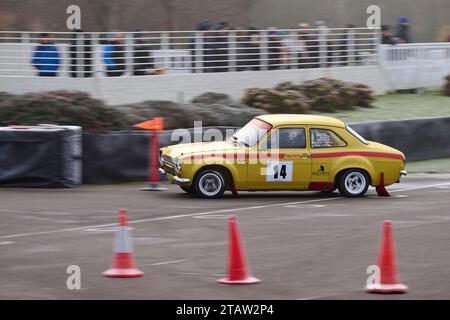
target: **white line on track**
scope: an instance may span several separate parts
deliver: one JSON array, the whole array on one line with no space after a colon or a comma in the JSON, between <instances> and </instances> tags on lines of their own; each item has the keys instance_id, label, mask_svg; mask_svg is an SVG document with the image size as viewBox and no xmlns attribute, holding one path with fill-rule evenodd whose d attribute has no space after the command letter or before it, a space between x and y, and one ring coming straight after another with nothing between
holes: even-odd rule
<instances>
[{"instance_id":1,"label":"white line on track","mask_svg":"<svg viewBox=\"0 0 450 320\"><path fill-rule=\"evenodd\" d=\"M173 260L169 261L161 262L150 264L147 265L151 266L155 266L171 264L183 262L189 260L187 259L182 259L178 260Z\"/></svg>"},{"instance_id":2,"label":"white line on track","mask_svg":"<svg viewBox=\"0 0 450 320\"><path fill-rule=\"evenodd\" d=\"M344 199L344 197L333 197L331 198L324 198L293 202L280 203L256 206L242 207L209 211L197 213L178 215L135 220L129 221L129 224L139 223L152 221L167 220L189 217L225 213L231 213L240 211L253 210L290 205L294 205L301 204ZM78 227L44 231L38 232L17 234L5 236L0 236L0 239L5 239L21 237L58 233L82 230L96 228L100 228L116 226L116 223L109 223L107 224ZM424 189L442 186L450 185L450 182L444 183L407 188L392 190L391 193L396 192L401 192L413 190Z\"/></svg>"},{"instance_id":3,"label":"white line on track","mask_svg":"<svg viewBox=\"0 0 450 320\"><path fill-rule=\"evenodd\" d=\"M9 241L2 241L4 242L0 242L0 246L1 245L13 244L15 242Z\"/></svg>"},{"instance_id":4,"label":"white line on track","mask_svg":"<svg viewBox=\"0 0 450 320\"><path fill-rule=\"evenodd\" d=\"M225 219L229 216L225 215L216 215L210 214L212 215L196 216L195 216L191 218L200 219Z\"/></svg>"},{"instance_id":5,"label":"white line on track","mask_svg":"<svg viewBox=\"0 0 450 320\"><path fill-rule=\"evenodd\" d=\"M88 228L90 229L86 229L85 231L94 232L114 232L117 230L114 228Z\"/></svg>"}]
</instances>

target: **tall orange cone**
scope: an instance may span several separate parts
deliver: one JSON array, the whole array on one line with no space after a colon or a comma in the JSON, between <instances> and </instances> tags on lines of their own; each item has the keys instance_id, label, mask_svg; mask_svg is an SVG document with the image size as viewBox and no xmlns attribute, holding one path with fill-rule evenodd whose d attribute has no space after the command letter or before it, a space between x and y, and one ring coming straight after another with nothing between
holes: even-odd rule
<instances>
[{"instance_id":1,"label":"tall orange cone","mask_svg":"<svg viewBox=\"0 0 450 320\"><path fill-rule=\"evenodd\" d=\"M133 249L132 240L128 228L127 209L120 209L119 216L119 224L115 235L114 254L111 268L103 272L103 276L115 278L128 278L141 277L145 274L136 268L133 255Z\"/></svg>"},{"instance_id":2,"label":"tall orange cone","mask_svg":"<svg viewBox=\"0 0 450 320\"><path fill-rule=\"evenodd\" d=\"M255 278L250 275L250 271L247 265L245 250L241 242L241 239L238 224L235 216L229 216L229 256L228 277L217 280L217 282L225 284L255 284L261 282L261 280Z\"/></svg>"},{"instance_id":3,"label":"tall orange cone","mask_svg":"<svg viewBox=\"0 0 450 320\"><path fill-rule=\"evenodd\" d=\"M141 190L146 191L162 191L167 189L160 186L159 161L159 135L163 128L163 118L159 117L151 120L139 123L134 125L134 127L141 129L149 130L150 134L150 143L148 161L149 177L150 185L141 189Z\"/></svg>"},{"instance_id":4,"label":"tall orange cone","mask_svg":"<svg viewBox=\"0 0 450 320\"><path fill-rule=\"evenodd\" d=\"M397 273L396 260L392 231L392 221L384 221L383 226L383 231L378 261L378 266L380 269L380 283L368 284L365 289L370 293L406 293L408 289L407 285L401 284Z\"/></svg>"},{"instance_id":5,"label":"tall orange cone","mask_svg":"<svg viewBox=\"0 0 450 320\"><path fill-rule=\"evenodd\" d=\"M380 185L376 186L376 191L378 195L378 196L383 197L390 197L390 195L388 191L386 190L384 180L384 173L382 172L381 171L380 176L379 184Z\"/></svg>"}]
</instances>

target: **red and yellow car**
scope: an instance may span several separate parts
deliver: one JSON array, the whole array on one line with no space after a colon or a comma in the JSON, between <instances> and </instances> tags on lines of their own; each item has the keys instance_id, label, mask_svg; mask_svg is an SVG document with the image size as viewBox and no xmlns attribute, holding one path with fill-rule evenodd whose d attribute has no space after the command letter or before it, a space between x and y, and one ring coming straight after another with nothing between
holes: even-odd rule
<instances>
[{"instance_id":1,"label":"red and yellow car","mask_svg":"<svg viewBox=\"0 0 450 320\"><path fill-rule=\"evenodd\" d=\"M203 198L219 198L227 189L233 192L240 191L312 190L331 191L338 189L342 195L349 197L359 197L365 194L369 186L382 187L399 182L401 175L406 175L404 154L394 148L375 142L367 141L351 128L338 119L323 116L288 114L274 114L255 117L232 136L224 141L181 144L160 148L160 171L165 174L169 180L179 185L185 192L194 193Z\"/></svg>"}]
</instances>

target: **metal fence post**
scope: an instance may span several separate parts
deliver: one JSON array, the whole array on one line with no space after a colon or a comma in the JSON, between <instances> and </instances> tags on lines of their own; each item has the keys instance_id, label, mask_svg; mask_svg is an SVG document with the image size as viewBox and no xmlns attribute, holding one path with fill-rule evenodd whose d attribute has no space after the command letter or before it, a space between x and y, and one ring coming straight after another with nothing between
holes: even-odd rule
<instances>
[{"instance_id":1,"label":"metal fence post","mask_svg":"<svg viewBox=\"0 0 450 320\"><path fill-rule=\"evenodd\" d=\"M355 45L355 33L354 29L350 29L347 33L347 39L348 43L347 50L344 54L347 56L344 60L348 61L348 65L350 66L354 66L355 64L355 58L356 54Z\"/></svg>"},{"instance_id":2,"label":"metal fence post","mask_svg":"<svg viewBox=\"0 0 450 320\"><path fill-rule=\"evenodd\" d=\"M76 35L76 65L75 67L76 77L85 77L87 73L85 73L84 67L85 63L84 56L84 42L85 38L83 33L75 33ZM72 69L72 66L70 66L70 69Z\"/></svg>"},{"instance_id":3,"label":"metal fence post","mask_svg":"<svg viewBox=\"0 0 450 320\"><path fill-rule=\"evenodd\" d=\"M203 44L203 40L202 33L200 32L196 32L195 35L195 46L194 55L192 58L193 63L191 64L195 67L193 71L195 73L203 73L203 56L202 52Z\"/></svg>"},{"instance_id":4,"label":"metal fence post","mask_svg":"<svg viewBox=\"0 0 450 320\"><path fill-rule=\"evenodd\" d=\"M125 33L124 49L125 51L124 55L125 59L126 67L125 69L128 74L129 72L129 75L133 75L133 55L134 35L131 33Z\"/></svg>"},{"instance_id":5,"label":"metal fence post","mask_svg":"<svg viewBox=\"0 0 450 320\"><path fill-rule=\"evenodd\" d=\"M105 68L106 70L106 66L104 66L103 57L102 58L103 53L103 49L104 49L99 38L99 35L97 35L97 38L92 42L94 46L93 57L93 64L95 77L97 77L100 73L100 76L102 76L104 71Z\"/></svg>"},{"instance_id":6,"label":"metal fence post","mask_svg":"<svg viewBox=\"0 0 450 320\"><path fill-rule=\"evenodd\" d=\"M168 70L170 66L171 58L172 58L170 55L170 43L169 36L168 32L165 32L161 34L161 49L163 53L163 65L166 70Z\"/></svg>"},{"instance_id":7,"label":"metal fence post","mask_svg":"<svg viewBox=\"0 0 450 320\"><path fill-rule=\"evenodd\" d=\"M318 29L319 37L319 55L320 67L322 68L326 68L327 66L327 39L326 35L327 31L325 27L320 27L320 29Z\"/></svg>"},{"instance_id":8,"label":"metal fence post","mask_svg":"<svg viewBox=\"0 0 450 320\"><path fill-rule=\"evenodd\" d=\"M23 51L23 57L25 61L30 61L33 54L33 49L31 45L30 44L30 37L29 33L22 33L21 36L21 40L20 38L21 45L27 49ZM29 69L29 65L28 64L24 64L21 69L22 70L24 71L24 75L27 69Z\"/></svg>"},{"instance_id":9,"label":"metal fence post","mask_svg":"<svg viewBox=\"0 0 450 320\"><path fill-rule=\"evenodd\" d=\"M269 65L268 56L268 33L267 31L263 31L261 34L260 49L261 60L260 62L261 70L268 70L268 63Z\"/></svg>"},{"instance_id":10,"label":"metal fence post","mask_svg":"<svg viewBox=\"0 0 450 320\"><path fill-rule=\"evenodd\" d=\"M232 71L230 72L236 71L236 63L237 57L236 52L237 54L236 48L237 44L236 43L236 39L237 39L235 30L228 33L229 34L228 38L229 44L228 49L229 47L228 54L228 63L229 61L228 67L228 71Z\"/></svg>"}]
</instances>

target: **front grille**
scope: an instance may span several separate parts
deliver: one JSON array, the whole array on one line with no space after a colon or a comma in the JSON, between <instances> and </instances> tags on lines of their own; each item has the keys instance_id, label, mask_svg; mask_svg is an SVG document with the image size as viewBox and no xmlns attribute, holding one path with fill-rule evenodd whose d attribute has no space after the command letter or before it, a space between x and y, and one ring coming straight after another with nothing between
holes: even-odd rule
<instances>
[{"instance_id":1,"label":"front grille","mask_svg":"<svg viewBox=\"0 0 450 320\"><path fill-rule=\"evenodd\" d=\"M164 166L164 169L166 173L173 175L175 175L175 169L172 167L168 166Z\"/></svg>"},{"instance_id":2,"label":"front grille","mask_svg":"<svg viewBox=\"0 0 450 320\"><path fill-rule=\"evenodd\" d=\"M174 164L171 157L167 155L164 154L162 155L163 161L164 162L171 164Z\"/></svg>"}]
</instances>

